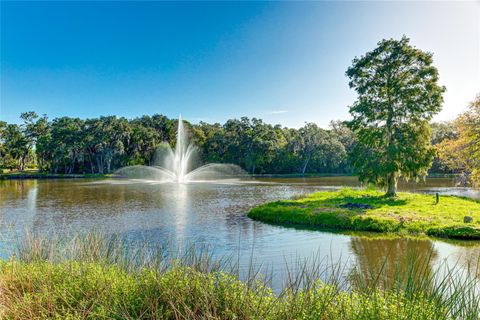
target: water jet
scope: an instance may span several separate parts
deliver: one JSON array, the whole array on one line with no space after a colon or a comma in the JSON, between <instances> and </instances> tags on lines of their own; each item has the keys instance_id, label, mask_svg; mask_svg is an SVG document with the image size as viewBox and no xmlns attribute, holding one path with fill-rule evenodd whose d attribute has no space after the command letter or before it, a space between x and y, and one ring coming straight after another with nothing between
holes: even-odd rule
<instances>
[{"instance_id":1,"label":"water jet","mask_svg":"<svg viewBox=\"0 0 480 320\"><path fill-rule=\"evenodd\" d=\"M139 165L124 167L116 171L115 174L123 178L138 179L145 179L163 182L188 183L191 182L204 182L237 178L246 177L246 172L238 166L233 164L211 163L195 167L195 159L197 159L199 154L199 150L194 144L190 142L180 114L178 121L178 125L175 149L172 149L168 143L163 143L156 151L154 156L153 165L149 166Z\"/></svg>"}]
</instances>

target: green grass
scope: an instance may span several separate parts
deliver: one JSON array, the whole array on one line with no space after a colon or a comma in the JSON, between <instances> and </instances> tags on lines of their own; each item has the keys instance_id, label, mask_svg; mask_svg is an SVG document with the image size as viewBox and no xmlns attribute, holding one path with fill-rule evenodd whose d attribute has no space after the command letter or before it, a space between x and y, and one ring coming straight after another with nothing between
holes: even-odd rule
<instances>
[{"instance_id":1,"label":"green grass","mask_svg":"<svg viewBox=\"0 0 480 320\"><path fill-rule=\"evenodd\" d=\"M191 248L182 253L173 255L160 249L143 246L128 247L115 239L111 240L91 234L84 237L77 237L64 245L48 239L31 238L19 245L15 256L8 260L0 261L0 319L246 319L406 319L477 319L480 311L480 297L475 293L478 288L478 280L459 277L451 271L442 274L441 281L432 281L438 274L429 271L429 257L420 257L406 253L405 257L416 257L407 261L406 271L398 272L388 286L381 281L381 271L369 274L375 281L364 281L361 273L354 269L349 277L351 284L347 290L342 289L335 277L325 283L307 271L308 267L301 267L298 275L289 275L292 280L279 294L275 294L266 281L254 270L246 280L240 281L234 268L228 267L225 261L212 260L208 252ZM312 269L321 268L313 265Z\"/></svg>"},{"instance_id":2,"label":"green grass","mask_svg":"<svg viewBox=\"0 0 480 320\"><path fill-rule=\"evenodd\" d=\"M437 302L420 294L413 298L394 292L382 292L378 290L368 293L360 293L341 291L335 286L316 281L309 289L296 292L288 291L279 299L270 289L261 286L251 287L234 276L221 272L202 273L190 267L175 267L162 273L149 270L137 272L127 272L120 267L97 263L66 262L59 264L40 262L26 264L15 261L0 264L0 268L3 291L0 300L5 318L12 319L204 319L420 319L442 319L446 310Z\"/></svg>"},{"instance_id":3,"label":"green grass","mask_svg":"<svg viewBox=\"0 0 480 320\"><path fill-rule=\"evenodd\" d=\"M285 225L294 225L345 230L383 232L405 234L425 234L430 236L466 239L480 239L480 202L472 199L452 196L440 196L439 204L435 204L435 196L431 195L408 193L400 193L394 198L385 197L382 192L373 190L356 190L344 188L338 191L328 192L318 192L301 198L274 202L261 205L250 210L248 216L254 219L269 223ZM368 205L372 208L346 208L341 205L350 204ZM474 219L472 223L464 223L464 216L470 216Z\"/></svg>"}]
</instances>

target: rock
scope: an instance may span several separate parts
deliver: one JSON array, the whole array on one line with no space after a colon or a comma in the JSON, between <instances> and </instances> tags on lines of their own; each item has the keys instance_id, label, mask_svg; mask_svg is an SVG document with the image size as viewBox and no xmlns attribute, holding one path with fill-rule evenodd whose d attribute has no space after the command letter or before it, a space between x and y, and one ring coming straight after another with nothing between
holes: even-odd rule
<instances>
[{"instance_id":1,"label":"rock","mask_svg":"<svg viewBox=\"0 0 480 320\"><path fill-rule=\"evenodd\" d=\"M473 218L470 216L465 216L464 219L464 223L471 223L473 222Z\"/></svg>"}]
</instances>

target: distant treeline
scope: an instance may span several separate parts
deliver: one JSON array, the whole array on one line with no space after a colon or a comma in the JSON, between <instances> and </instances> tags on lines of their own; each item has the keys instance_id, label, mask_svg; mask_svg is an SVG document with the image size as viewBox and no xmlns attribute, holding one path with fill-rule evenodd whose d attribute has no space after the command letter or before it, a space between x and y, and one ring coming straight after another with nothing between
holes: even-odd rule
<instances>
[{"instance_id":1,"label":"distant treeline","mask_svg":"<svg viewBox=\"0 0 480 320\"><path fill-rule=\"evenodd\" d=\"M49 120L46 115L39 116L34 112L21 113L22 124L10 124L0 121L0 168L23 170L27 167L37 167L41 171L55 173L110 173L123 166L136 165L150 165L155 151L162 143L167 142L173 147L176 141L177 121L162 115L144 116L130 120L122 117L110 116L83 120L78 118L63 117ZM342 121L332 121L328 129L324 129L311 122L298 129L290 128L265 123L260 119L243 117L239 119L232 119L223 124L210 124L202 122L193 125L185 121L191 141L197 145L203 162L236 163L248 172L258 174L269 173L273 174L292 173L353 173L349 161L349 155L355 143L355 136ZM437 144L446 139L453 139L456 134L454 126L449 123L433 123L432 128L432 143ZM453 171L437 158L432 168L433 172L444 173Z\"/></svg>"}]
</instances>

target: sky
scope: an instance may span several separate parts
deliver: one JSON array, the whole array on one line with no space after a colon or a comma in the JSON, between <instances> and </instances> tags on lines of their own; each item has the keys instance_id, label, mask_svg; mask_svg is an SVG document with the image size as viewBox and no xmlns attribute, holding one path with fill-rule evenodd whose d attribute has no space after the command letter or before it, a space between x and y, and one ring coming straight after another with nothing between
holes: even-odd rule
<instances>
[{"instance_id":1,"label":"sky","mask_svg":"<svg viewBox=\"0 0 480 320\"><path fill-rule=\"evenodd\" d=\"M66 116L85 118L112 115L130 118L158 113L174 118L181 114L183 118L192 122L220 122L244 116L261 118L269 123L299 128L306 122L314 122L325 128L331 120L349 119L348 106L355 102L356 94L349 86L345 72L354 58L374 49L381 39L408 36L415 47L434 53L434 64L439 70L441 84L446 86L443 110L433 119L437 121L450 120L463 111L480 91L480 1L424 2L396 2L392 1L350 2L3 2L0 6L1 27L0 52L0 121L19 122L20 112L32 110L51 118Z\"/></svg>"}]
</instances>

